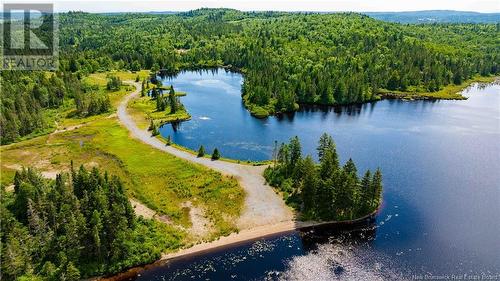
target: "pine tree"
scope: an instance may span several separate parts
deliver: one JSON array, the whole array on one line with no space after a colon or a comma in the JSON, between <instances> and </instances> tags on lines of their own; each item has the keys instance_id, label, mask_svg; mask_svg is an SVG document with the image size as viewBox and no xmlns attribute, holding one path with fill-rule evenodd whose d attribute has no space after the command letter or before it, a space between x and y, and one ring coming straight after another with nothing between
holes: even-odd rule
<instances>
[{"instance_id":1,"label":"pine tree","mask_svg":"<svg viewBox=\"0 0 500 281\"><path fill-rule=\"evenodd\" d=\"M171 86L169 93L170 112L171 114L176 113L176 112L178 108L177 98L175 92L175 91L172 85Z\"/></svg>"},{"instance_id":2,"label":"pine tree","mask_svg":"<svg viewBox=\"0 0 500 281\"><path fill-rule=\"evenodd\" d=\"M323 157L327 151L332 150L336 151L335 150L335 145L332 137L326 133L323 133L320 138L319 141L318 148L317 146L318 156L319 160L322 161Z\"/></svg>"},{"instance_id":3,"label":"pine tree","mask_svg":"<svg viewBox=\"0 0 500 281\"><path fill-rule=\"evenodd\" d=\"M161 108L161 97L158 95L155 100L156 100L156 110L158 111L162 111Z\"/></svg>"},{"instance_id":4,"label":"pine tree","mask_svg":"<svg viewBox=\"0 0 500 281\"><path fill-rule=\"evenodd\" d=\"M349 159L344 166L343 169L345 173L353 177L357 183L358 179L357 174L357 170L356 166L354 162L350 157Z\"/></svg>"},{"instance_id":5,"label":"pine tree","mask_svg":"<svg viewBox=\"0 0 500 281\"><path fill-rule=\"evenodd\" d=\"M154 130L156 126L153 120L154 119L150 119L150 124L148 128L148 131L150 131Z\"/></svg>"},{"instance_id":6,"label":"pine tree","mask_svg":"<svg viewBox=\"0 0 500 281\"><path fill-rule=\"evenodd\" d=\"M160 132L157 126L155 124L154 127L152 131L152 136L157 136L161 133Z\"/></svg>"},{"instance_id":7,"label":"pine tree","mask_svg":"<svg viewBox=\"0 0 500 281\"><path fill-rule=\"evenodd\" d=\"M303 162L303 181L301 194L302 196L302 201L304 205L304 210L306 213L314 210L315 203L315 196L317 191L316 189L317 185L317 181L316 166L310 156L307 156Z\"/></svg>"},{"instance_id":8,"label":"pine tree","mask_svg":"<svg viewBox=\"0 0 500 281\"><path fill-rule=\"evenodd\" d=\"M373 176L372 183L372 199L371 204L372 206L376 206L380 203L382 190L382 174L380 168L377 168L377 169Z\"/></svg>"},{"instance_id":9,"label":"pine tree","mask_svg":"<svg viewBox=\"0 0 500 281\"><path fill-rule=\"evenodd\" d=\"M197 158L198 157L203 157L205 154L205 150L203 145L201 145L198 150Z\"/></svg>"},{"instance_id":10,"label":"pine tree","mask_svg":"<svg viewBox=\"0 0 500 281\"><path fill-rule=\"evenodd\" d=\"M359 210L359 215L362 216L369 213L371 209L371 200L372 200L371 196L372 178L370 170L367 170L364 175L362 179L361 184L359 200L358 206Z\"/></svg>"},{"instance_id":11,"label":"pine tree","mask_svg":"<svg viewBox=\"0 0 500 281\"><path fill-rule=\"evenodd\" d=\"M289 149L290 147L290 161L288 169L288 175L293 175L294 172L296 167L301 159L301 145L298 137L296 136L290 140Z\"/></svg>"},{"instance_id":12,"label":"pine tree","mask_svg":"<svg viewBox=\"0 0 500 281\"><path fill-rule=\"evenodd\" d=\"M101 217L99 211L95 210L94 209L90 222L90 234L93 244L93 254L100 260L102 256L101 255L101 232L103 227L102 224Z\"/></svg>"},{"instance_id":13,"label":"pine tree","mask_svg":"<svg viewBox=\"0 0 500 281\"><path fill-rule=\"evenodd\" d=\"M330 148L325 151L321 158L320 165L320 177L324 180L331 179L337 170L339 169L338 156L334 147Z\"/></svg>"},{"instance_id":14,"label":"pine tree","mask_svg":"<svg viewBox=\"0 0 500 281\"><path fill-rule=\"evenodd\" d=\"M71 281L76 281L80 280L80 274L79 270L75 267L73 263L70 261L65 267L63 271L61 273L59 277L60 277L60 280Z\"/></svg>"},{"instance_id":15,"label":"pine tree","mask_svg":"<svg viewBox=\"0 0 500 281\"><path fill-rule=\"evenodd\" d=\"M211 156L212 161L213 160L216 160L220 159L220 154L218 149L216 148L215 148Z\"/></svg>"},{"instance_id":16,"label":"pine tree","mask_svg":"<svg viewBox=\"0 0 500 281\"><path fill-rule=\"evenodd\" d=\"M33 238L23 229L15 225L8 235L2 250L2 268L3 270L2 275L12 277L12 280L16 280L19 276L32 272L32 257L31 253Z\"/></svg>"},{"instance_id":17,"label":"pine tree","mask_svg":"<svg viewBox=\"0 0 500 281\"><path fill-rule=\"evenodd\" d=\"M337 209L336 215L341 219L349 219L351 218L354 201L354 189L353 189L356 184L353 177L344 171L339 172L339 178L335 181L337 181L335 193L336 196L335 201L335 205Z\"/></svg>"}]
</instances>

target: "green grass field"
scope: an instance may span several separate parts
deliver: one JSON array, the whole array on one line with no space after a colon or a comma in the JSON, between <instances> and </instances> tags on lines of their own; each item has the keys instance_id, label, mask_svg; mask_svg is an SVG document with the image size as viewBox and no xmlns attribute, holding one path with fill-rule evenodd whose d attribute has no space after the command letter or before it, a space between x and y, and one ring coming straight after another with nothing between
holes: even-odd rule
<instances>
[{"instance_id":1,"label":"green grass field","mask_svg":"<svg viewBox=\"0 0 500 281\"><path fill-rule=\"evenodd\" d=\"M212 228L208 237L203 237L203 240L212 240L222 235L226 235L236 230L235 222L241 211L245 195L243 190L238 184L236 179L223 176L219 173L208 169L200 165L190 163L153 148L137 140L130 138L128 131L120 125L117 118L111 113L85 118L65 118L72 107L61 111L58 130L68 128L68 130L53 134L48 134L5 146L0 147L1 157L1 183L6 186L11 184L16 170L24 166L34 166L46 175L52 176L61 171L69 171L71 159L77 167L82 164L88 167L96 166L122 178L130 196L137 199L150 208L168 217L172 224L187 228L191 226L188 207L182 205L189 200L194 206L203 210L206 217L210 220ZM132 89L125 86L119 91L108 93L114 106L127 93ZM105 73L86 77L86 82L99 84L102 88L106 81L99 83L101 74L105 78ZM181 235L187 239L183 243L196 243L193 239L180 231L175 235Z\"/></svg>"}]
</instances>

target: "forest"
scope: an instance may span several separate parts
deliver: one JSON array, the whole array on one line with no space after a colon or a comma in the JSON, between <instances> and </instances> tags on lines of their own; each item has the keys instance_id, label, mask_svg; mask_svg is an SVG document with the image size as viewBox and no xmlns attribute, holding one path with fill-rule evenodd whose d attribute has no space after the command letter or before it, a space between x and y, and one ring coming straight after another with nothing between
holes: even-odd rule
<instances>
[{"instance_id":1,"label":"forest","mask_svg":"<svg viewBox=\"0 0 500 281\"><path fill-rule=\"evenodd\" d=\"M51 131L55 126L54 116L48 116L58 114L57 110L66 106L73 107L73 116L90 116L107 112L112 108L107 95L99 92L95 86L84 83L79 75L66 71L59 71L54 73L37 71L1 71L0 80L2 87L0 94L0 144L4 145L20 140L24 137L30 135L37 136ZM111 82L114 77L110 77Z\"/></svg>"},{"instance_id":2,"label":"forest","mask_svg":"<svg viewBox=\"0 0 500 281\"><path fill-rule=\"evenodd\" d=\"M341 167L333 138L325 133L320 137L317 149L319 164L315 163L310 155L303 157L298 137L292 138L288 144L282 143L278 149L277 144L273 156L274 163L266 169L264 175L269 184L278 188L284 196L287 203L299 211L304 219L326 221L339 220L350 220L363 217L377 210L381 202L382 188L382 174L379 168L373 173L368 169L360 179L354 160L350 159Z\"/></svg>"},{"instance_id":3,"label":"forest","mask_svg":"<svg viewBox=\"0 0 500 281\"><path fill-rule=\"evenodd\" d=\"M172 87L163 87L155 75L175 75L181 71L220 67L243 73L242 101L251 113L258 117L298 110L303 104L341 105L376 101L386 92L435 93L450 85L460 85L478 76L498 75L500 58L500 24L477 23L400 24L381 21L358 13L317 14L313 13L245 12L228 9L200 9L176 14L94 14L79 12L59 14L60 41L60 68L56 72L2 70L0 77L0 144L4 145L49 133L57 127L57 116L71 112L63 117L82 119L114 110L109 96L123 88L120 77L106 73L118 70L134 76L145 68L154 75L142 81L141 93L146 103L136 105L161 114L160 121L170 117L184 120L189 118L180 100L181 93ZM232 219L237 216L244 200L235 178L226 179L219 175L158 154L145 153L140 143L128 142L129 133L112 120L106 119L66 135L55 139L62 142L40 143L30 149L42 147L52 153L40 157L54 165L60 161L47 158L58 154L54 147L67 145L72 156L78 151L105 158L101 163L115 164L128 170L121 179L97 168L71 167L70 172L58 175L55 180L46 179L31 167L15 173L13 192L1 187L0 208L2 253L1 274L7 280L74 280L117 272L129 267L154 261L166 250L179 248L182 242L180 235L169 233L170 226L135 216L123 184L128 178L133 179L132 191L178 221L184 219L185 212L177 204L187 198L198 198L212 208L208 212L219 225L214 236L236 232ZM318 162L303 154L298 137L275 147L271 166L263 174L268 183L280 191L288 204L298 210L304 220L351 220L373 213L381 204L382 174L379 169L359 174L352 158L341 165L333 139L324 133L318 144ZM102 74L101 85L87 83L85 79L96 73ZM151 117L150 129L153 135L159 134L157 125ZM215 161L222 156L215 148L210 158ZM205 157L205 149L201 146L197 155ZM72 134L86 140L74 142ZM146 97L151 82L151 96Z\"/></svg>"},{"instance_id":4,"label":"forest","mask_svg":"<svg viewBox=\"0 0 500 281\"><path fill-rule=\"evenodd\" d=\"M244 12L228 9L200 9L176 14L116 14L111 15L74 12L60 14L60 70L54 73L2 71L1 80L2 86L0 115L1 144L8 144L31 134L42 134L54 125L43 115L44 109L59 108L65 100L76 98L78 115L83 116L106 112L109 107L107 98L93 93L93 89L82 84L81 79L91 73L115 70L131 70L150 69L154 72L169 75L188 69L223 67L245 74L242 94L245 105L256 117L265 117L274 113L294 111L303 103L334 105L360 103L379 99L379 92L398 91L419 93L436 92L448 85L458 85L478 75L485 76L498 74L500 51L500 24L431 24L415 25L384 22L356 13L321 14L270 12Z\"/></svg>"},{"instance_id":5,"label":"forest","mask_svg":"<svg viewBox=\"0 0 500 281\"><path fill-rule=\"evenodd\" d=\"M62 58L61 65L64 70L83 74L114 69L138 70L142 68L160 71L164 74L174 74L182 70L217 67L226 67L244 74L245 79L242 91L244 101L249 110L257 116L266 116L273 113L298 110L299 104L307 103L335 105L366 102L378 99L379 90L407 91L419 93L438 91L447 85L459 84L477 75L485 76L499 74L500 24L453 24L405 25L380 21L361 14L351 13L320 14L306 13L256 12L243 12L227 9L200 9L172 15L140 14L101 15L76 12L61 15L60 19Z\"/></svg>"},{"instance_id":6,"label":"forest","mask_svg":"<svg viewBox=\"0 0 500 281\"><path fill-rule=\"evenodd\" d=\"M2 190L1 212L2 276L8 280L79 280L87 277L117 272L131 266L151 262L159 258L162 251L179 243L175 237L166 238L163 228L167 227L154 221L136 217L124 189L122 182L118 177L110 175L95 168L89 171L82 166L78 169L71 169L70 174L59 174L55 180L46 180L34 169L28 168L16 173L14 180L14 193L7 193Z\"/></svg>"}]
</instances>

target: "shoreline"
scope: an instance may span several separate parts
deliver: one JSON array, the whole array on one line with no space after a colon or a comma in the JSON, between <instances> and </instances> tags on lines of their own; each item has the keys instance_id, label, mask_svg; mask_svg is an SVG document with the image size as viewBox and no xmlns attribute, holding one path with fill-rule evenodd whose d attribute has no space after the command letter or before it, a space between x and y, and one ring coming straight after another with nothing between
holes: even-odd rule
<instances>
[{"instance_id":1,"label":"shoreline","mask_svg":"<svg viewBox=\"0 0 500 281\"><path fill-rule=\"evenodd\" d=\"M142 271L165 263L170 260L184 257L197 255L239 245L254 240L300 230L306 231L319 227L345 227L346 229L373 221L381 207L381 203L371 214L353 220L335 221L297 221L289 206L286 206L281 197L276 195L275 191L264 183L265 181L261 175L263 167L245 165L221 161L212 161L206 158L199 158L181 149L166 145L159 138L151 136L136 126L127 113L127 102L139 93L139 84L127 81L129 83L136 86L136 90L124 98L116 111L121 123L130 131L132 136L156 148L188 161L202 165L220 172L224 175L236 176L247 194L244 211L236 224L241 231L235 232L212 241L200 243L171 253L163 253L158 260L150 264L136 266L115 275L95 277L90 280L125 280L133 277Z\"/></svg>"},{"instance_id":2,"label":"shoreline","mask_svg":"<svg viewBox=\"0 0 500 281\"><path fill-rule=\"evenodd\" d=\"M361 226L375 219L382 205L381 203L376 210L369 214L357 219L341 221L328 221L324 222L314 221L297 221L293 220L280 222L275 224L264 225L232 233L230 235L221 237L217 240L201 243L167 254L162 254L161 258L152 263L144 265L133 267L123 272L107 277L98 277L90 280L115 281L126 280L140 274L140 272L161 266L171 260L192 256L196 256L224 249L238 246L253 241L282 235L287 233L291 233L297 231L307 231L321 227L337 227L344 228Z\"/></svg>"}]
</instances>

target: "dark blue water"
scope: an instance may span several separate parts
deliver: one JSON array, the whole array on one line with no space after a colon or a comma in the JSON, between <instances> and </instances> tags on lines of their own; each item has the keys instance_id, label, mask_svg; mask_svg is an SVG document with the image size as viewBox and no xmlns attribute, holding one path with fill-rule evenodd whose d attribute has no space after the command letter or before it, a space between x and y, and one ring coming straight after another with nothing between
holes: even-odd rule
<instances>
[{"instance_id":1,"label":"dark blue water","mask_svg":"<svg viewBox=\"0 0 500 281\"><path fill-rule=\"evenodd\" d=\"M192 280L187 272L195 271L199 264L210 264L214 271L206 270L193 279L228 280L242 280L272 278L322 280L324 276L361 280L396 274L396 279L418 277L428 274L452 276L475 275L494 275L500 272L500 85L473 86L464 94L470 98L465 101L385 101L348 108L309 108L291 115L260 120L253 117L242 107L240 93L241 75L219 71L215 72L185 72L172 79L165 79L163 84L173 84L176 89L189 94L181 99L193 118L177 126L167 125L160 130L163 136L171 135L173 142L196 150L202 143L209 151L217 146L225 157L247 160L269 159L274 141L285 141L296 134L300 137L305 153L314 153L318 138L324 131L334 136L342 161L352 157L360 170L381 168L384 176L384 205L374 227L374 234L353 244L351 239L342 239L342 235L327 236L331 241L318 242L316 251L304 246L304 234L296 233L266 241L278 245L255 259L248 258L232 266L228 255L247 251L253 247L253 243L209 255L172 262L155 270L154 277L178 280ZM338 269L338 264L349 270Z\"/></svg>"}]
</instances>

